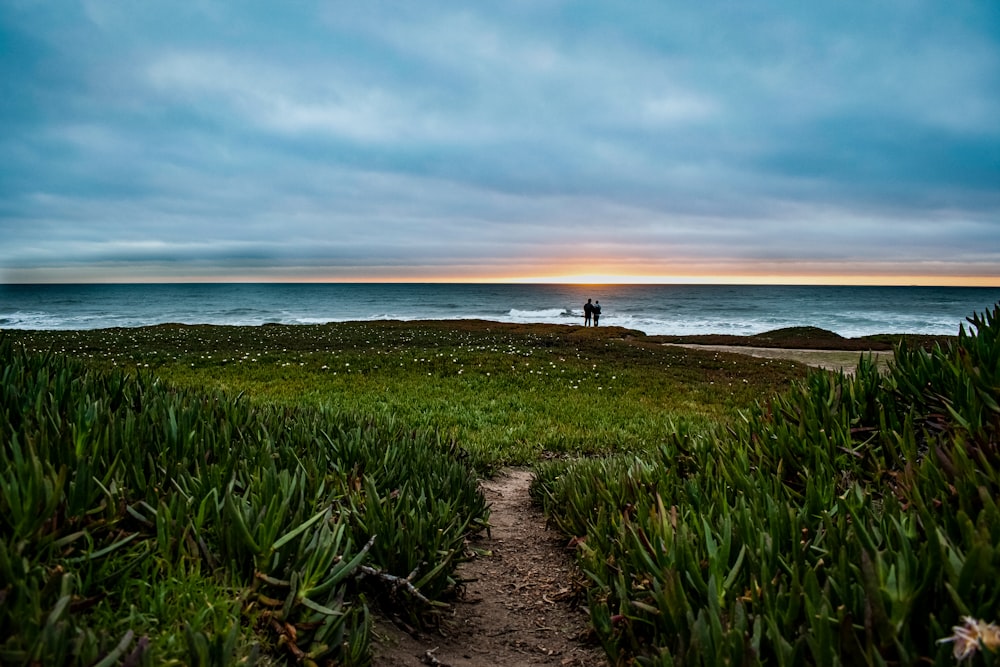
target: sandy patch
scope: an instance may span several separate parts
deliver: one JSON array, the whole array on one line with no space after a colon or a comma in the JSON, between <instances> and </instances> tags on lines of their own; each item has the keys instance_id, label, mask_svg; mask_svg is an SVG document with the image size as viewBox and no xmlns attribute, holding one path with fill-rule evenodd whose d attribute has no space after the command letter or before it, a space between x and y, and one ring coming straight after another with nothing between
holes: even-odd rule
<instances>
[{"instance_id":1,"label":"sandy patch","mask_svg":"<svg viewBox=\"0 0 1000 667\"><path fill-rule=\"evenodd\" d=\"M863 356L872 356L880 368L884 368L893 355L892 351L871 351L867 352L832 350L788 349L778 348L739 346L664 343L668 345L696 349L720 351L757 357L789 360L832 371L842 370L849 374L853 373L857 366L859 359Z\"/></svg>"}]
</instances>

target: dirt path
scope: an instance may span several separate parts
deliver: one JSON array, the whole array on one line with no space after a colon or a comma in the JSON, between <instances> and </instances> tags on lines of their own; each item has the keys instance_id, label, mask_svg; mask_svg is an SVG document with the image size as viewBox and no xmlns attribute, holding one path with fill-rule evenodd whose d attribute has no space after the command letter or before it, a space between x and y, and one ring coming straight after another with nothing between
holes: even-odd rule
<instances>
[{"instance_id":1,"label":"dirt path","mask_svg":"<svg viewBox=\"0 0 1000 667\"><path fill-rule=\"evenodd\" d=\"M559 534L547 529L541 512L531 504L528 492L531 476L527 470L513 468L483 483L487 499L491 504L491 536L478 537L471 546L487 554L459 567L459 577L476 580L467 584L465 598L457 602L441 633L427 633L414 637L386 621L377 622L373 644L374 667L405 667L421 665L529 667L533 666L592 667L608 665L601 648L588 640L588 619L584 606L573 603L570 581L575 575L569 552Z\"/></svg>"}]
</instances>

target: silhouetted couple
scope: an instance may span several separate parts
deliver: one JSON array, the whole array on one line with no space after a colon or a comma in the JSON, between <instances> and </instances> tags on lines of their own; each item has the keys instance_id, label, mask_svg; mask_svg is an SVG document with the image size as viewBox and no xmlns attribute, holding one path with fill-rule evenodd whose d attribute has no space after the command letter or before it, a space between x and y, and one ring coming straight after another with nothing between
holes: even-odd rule
<instances>
[{"instance_id":1,"label":"silhouetted couple","mask_svg":"<svg viewBox=\"0 0 1000 667\"><path fill-rule=\"evenodd\" d=\"M591 326L591 321L594 326L598 326L601 312L601 307L599 301L592 303L589 298L584 306L584 312L585 326Z\"/></svg>"}]
</instances>

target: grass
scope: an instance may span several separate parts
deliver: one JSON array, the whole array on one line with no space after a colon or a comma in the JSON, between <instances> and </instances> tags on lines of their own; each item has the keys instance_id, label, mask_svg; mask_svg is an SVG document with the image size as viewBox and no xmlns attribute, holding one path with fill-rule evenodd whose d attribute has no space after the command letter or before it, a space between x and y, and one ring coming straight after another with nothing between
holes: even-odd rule
<instances>
[{"instance_id":1,"label":"grass","mask_svg":"<svg viewBox=\"0 0 1000 667\"><path fill-rule=\"evenodd\" d=\"M502 465L526 465L540 459L648 449L677 429L679 423L702 431L728 422L758 398L786 388L807 371L798 363L663 346L637 332L622 329L551 325L508 325L483 321L362 322L321 325L240 327L165 325L147 328L92 331L10 332L30 348L78 356L99 367L149 370L178 386L220 389L272 404L324 406L350 415L391 414L410 426L434 428L445 439L459 443L484 475Z\"/></svg>"}]
</instances>

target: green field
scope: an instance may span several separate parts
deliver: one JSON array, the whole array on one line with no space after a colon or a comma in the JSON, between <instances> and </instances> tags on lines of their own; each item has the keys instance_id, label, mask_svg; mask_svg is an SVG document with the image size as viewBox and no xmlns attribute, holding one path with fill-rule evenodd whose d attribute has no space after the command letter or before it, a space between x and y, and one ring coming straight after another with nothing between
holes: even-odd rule
<instances>
[{"instance_id":1,"label":"green field","mask_svg":"<svg viewBox=\"0 0 1000 667\"><path fill-rule=\"evenodd\" d=\"M0 543L0 661L4 664L230 664L270 663L367 664L369 611L390 603L416 624L432 625L452 593L465 537L486 527L489 513L474 480L508 464L534 466L533 496L557 527L576 539L594 629L612 664L953 664L951 643L937 643L967 616L994 621L1000 604L1000 444L1000 323L994 310L957 338L899 346L886 371L864 361L860 343L855 375L832 375L789 361L682 348L624 329L464 322L392 322L260 327L165 326L94 331L5 332L2 339L3 534ZM773 335L796 347L828 333L798 330ZM975 659L992 660L989 642Z\"/></svg>"},{"instance_id":2,"label":"green field","mask_svg":"<svg viewBox=\"0 0 1000 667\"><path fill-rule=\"evenodd\" d=\"M680 350L648 341L640 333L616 328L590 328L549 325L509 325L476 321L439 322L367 322L306 326L229 327L165 325L152 328L62 332L37 332L21 336L32 351L56 350L99 367L151 372L177 386L218 389L259 401L288 406L317 406L352 415L390 414L412 427L430 428L461 445L484 475L499 465L528 464L548 457L593 455L650 448L682 424L701 430L725 423L760 397L784 389L806 373L804 365L728 354Z\"/></svg>"}]
</instances>

